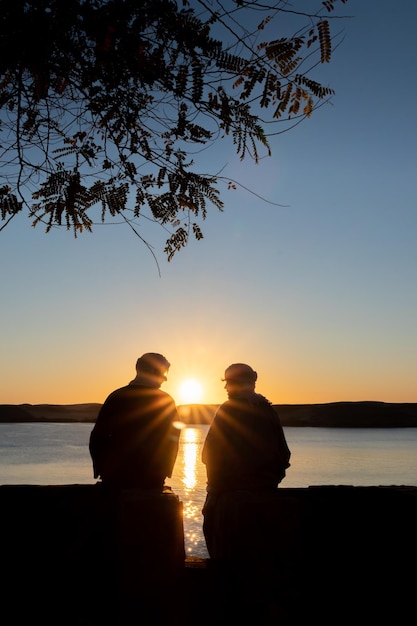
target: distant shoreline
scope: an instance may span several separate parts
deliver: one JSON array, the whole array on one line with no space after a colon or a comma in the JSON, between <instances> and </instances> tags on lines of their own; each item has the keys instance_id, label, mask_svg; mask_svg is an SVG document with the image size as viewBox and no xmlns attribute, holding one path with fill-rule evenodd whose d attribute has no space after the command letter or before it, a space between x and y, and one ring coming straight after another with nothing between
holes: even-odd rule
<instances>
[{"instance_id":1,"label":"distant shoreline","mask_svg":"<svg viewBox=\"0 0 417 626\"><path fill-rule=\"evenodd\" d=\"M320 404L273 404L280 417L283 426L326 427L384 428L417 427L417 403L388 403L373 401L363 401L359 402L336 402ZM42 404L37 405L25 404L16 405L6 404L0 405L0 423L31 423L35 422L94 423L101 407L101 403L83 403L66 405ZM195 404L193 405L179 405L178 408L182 421L187 424L209 425L219 404Z\"/></svg>"}]
</instances>

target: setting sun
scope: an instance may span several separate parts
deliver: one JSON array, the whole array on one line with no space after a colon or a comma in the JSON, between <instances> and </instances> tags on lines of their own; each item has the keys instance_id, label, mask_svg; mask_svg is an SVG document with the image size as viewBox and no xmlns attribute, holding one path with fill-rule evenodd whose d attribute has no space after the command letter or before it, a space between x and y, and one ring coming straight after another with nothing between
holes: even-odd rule
<instances>
[{"instance_id":1,"label":"setting sun","mask_svg":"<svg viewBox=\"0 0 417 626\"><path fill-rule=\"evenodd\" d=\"M187 379L180 384L178 394L180 403L189 404L194 404L200 402L203 394L203 390L202 386L199 382L194 379Z\"/></svg>"}]
</instances>

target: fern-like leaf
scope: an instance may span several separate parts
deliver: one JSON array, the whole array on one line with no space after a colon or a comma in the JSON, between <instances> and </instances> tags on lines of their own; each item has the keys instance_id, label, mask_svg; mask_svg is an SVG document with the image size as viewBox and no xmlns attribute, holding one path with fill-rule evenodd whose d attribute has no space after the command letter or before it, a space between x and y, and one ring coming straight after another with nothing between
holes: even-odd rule
<instances>
[{"instance_id":1,"label":"fern-like leaf","mask_svg":"<svg viewBox=\"0 0 417 626\"><path fill-rule=\"evenodd\" d=\"M313 95L320 99L322 99L329 95L334 95L334 90L330 88L321 86L321 84L302 75L297 74L294 78L294 82L299 85L303 85L308 88Z\"/></svg>"},{"instance_id":2,"label":"fern-like leaf","mask_svg":"<svg viewBox=\"0 0 417 626\"><path fill-rule=\"evenodd\" d=\"M329 24L327 20L321 20L317 25L318 30L319 34L320 50L321 54L321 63L330 62L331 56L331 42L330 29Z\"/></svg>"},{"instance_id":3,"label":"fern-like leaf","mask_svg":"<svg viewBox=\"0 0 417 626\"><path fill-rule=\"evenodd\" d=\"M289 102L293 88L293 87L292 83L288 83L287 87L281 100L276 108L276 109L273 116L275 118L279 118L284 113L287 108Z\"/></svg>"},{"instance_id":4,"label":"fern-like leaf","mask_svg":"<svg viewBox=\"0 0 417 626\"><path fill-rule=\"evenodd\" d=\"M16 195L10 193L11 189L7 186L0 187L0 209L1 219L5 220L7 216L12 216L21 211L23 206L22 202L18 202Z\"/></svg>"},{"instance_id":5,"label":"fern-like leaf","mask_svg":"<svg viewBox=\"0 0 417 626\"><path fill-rule=\"evenodd\" d=\"M287 68L294 60L304 41L302 37L296 37L292 38L281 38L268 43L263 43L258 46L259 50L264 49L267 58L275 63L278 67L281 73L285 75L284 72L288 72Z\"/></svg>"},{"instance_id":6,"label":"fern-like leaf","mask_svg":"<svg viewBox=\"0 0 417 626\"><path fill-rule=\"evenodd\" d=\"M171 261L176 251L180 250L187 245L188 239L188 234L186 230L182 227L180 227L171 235L167 241L165 246L164 251L167 255L168 261Z\"/></svg>"}]
</instances>

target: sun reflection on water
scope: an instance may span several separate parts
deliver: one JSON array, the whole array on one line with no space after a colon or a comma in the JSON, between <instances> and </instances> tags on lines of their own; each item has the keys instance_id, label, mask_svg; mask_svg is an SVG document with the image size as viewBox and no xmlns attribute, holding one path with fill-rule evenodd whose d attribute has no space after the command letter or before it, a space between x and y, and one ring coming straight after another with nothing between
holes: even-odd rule
<instances>
[{"instance_id":1,"label":"sun reflection on water","mask_svg":"<svg viewBox=\"0 0 417 626\"><path fill-rule=\"evenodd\" d=\"M196 468L197 462L197 455L199 447L199 438L197 429L193 428L187 428L183 431L184 453L184 471L183 482L187 490L188 489L192 489L196 486L197 482Z\"/></svg>"},{"instance_id":2,"label":"sun reflection on water","mask_svg":"<svg viewBox=\"0 0 417 626\"><path fill-rule=\"evenodd\" d=\"M179 453L171 481L171 485L182 501L183 507L184 530L186 550L187 554L205 557L207 553L204 539L202 535L202 509L206 494L205 490L206 478L205 466L202 464L201 457L202 446L204 441L206 428L187 426L181 432Z\"/></svg>"}]
</instances>

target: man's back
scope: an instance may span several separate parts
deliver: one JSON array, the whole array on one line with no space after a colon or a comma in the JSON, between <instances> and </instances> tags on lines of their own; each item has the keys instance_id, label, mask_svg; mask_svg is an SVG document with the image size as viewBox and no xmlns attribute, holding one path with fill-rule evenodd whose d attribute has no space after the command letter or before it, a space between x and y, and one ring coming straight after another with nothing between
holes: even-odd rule
<instances>
[{"instance_id":1,"label":"man's back","mask_svg":"<svg viewBox=\"0 0 417 626\"><path fill-rule=\"evenodd\" d=\"M132 383L111 393L103 404L90 437L90 451L93 461L95 477L101 476L103 483L125 487L159 488L163 486L165 478L171 475L178 450L179 431L174 427L174 422L179 420L175 404L171 396L158 388Z\"/></svg>"},{"instance_id":2,"label":"man's back","mask_svg":"<svg viewBox=\"0 0 417 626\"><path fill-rule=\"evenodd\" d=\"M220 407L209 430L203 450L203 461L206 465L209 491L223 491L233 489L275 489L285 475L285 470L289 465L290 455L278 416L268 401L262 396L253 392L244 392L241 396L229 400Z\"/></svg>"}]
</instances>

